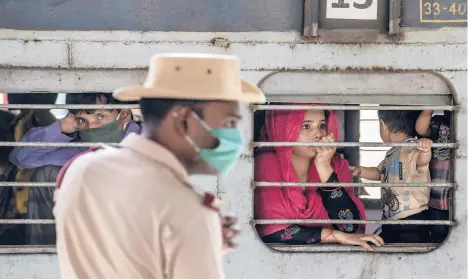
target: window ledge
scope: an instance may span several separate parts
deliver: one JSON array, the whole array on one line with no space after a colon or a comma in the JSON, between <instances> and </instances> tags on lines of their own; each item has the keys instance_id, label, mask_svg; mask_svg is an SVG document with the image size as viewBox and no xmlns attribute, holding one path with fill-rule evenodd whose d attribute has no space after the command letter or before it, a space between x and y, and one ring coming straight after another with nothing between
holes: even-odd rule
<instances>
[{"instance_id":1,"label":"window ledge","mask_svg":"<svg viewBox=\"0 0 468 280\"><path fill-rule=\"evenodd\" d=\"M353 246L333 244L298 245L271 244L265 244L276 251L287 252L299 253L312 252L369 252L362 247L358 246ZM432 251L436 249L440 244L427 243L423 244L415 243L409 243L407 244L399 244L385 245L380 247L372 246L375 251L379 253L424 253Z\"/></svg>"}]
</instances>

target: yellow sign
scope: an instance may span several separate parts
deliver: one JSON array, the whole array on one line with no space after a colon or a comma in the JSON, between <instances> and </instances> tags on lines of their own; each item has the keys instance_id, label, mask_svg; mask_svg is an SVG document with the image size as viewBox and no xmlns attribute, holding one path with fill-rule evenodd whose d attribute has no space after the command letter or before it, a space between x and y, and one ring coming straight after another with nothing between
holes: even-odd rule
<instances>
[{"instance_id":1,"label":"yellow sign","mask_svg":"<svg viewBox=\"0 0 468 280\"><path fill-rule=\"evenodd\" d=\"M459 23L468 22L467 13L467 5L466 1L460 1L452 0L447 1L441 0L437 1L431 0L420 0L420 22L435 23Z\"/></svg>"}]
</instances>

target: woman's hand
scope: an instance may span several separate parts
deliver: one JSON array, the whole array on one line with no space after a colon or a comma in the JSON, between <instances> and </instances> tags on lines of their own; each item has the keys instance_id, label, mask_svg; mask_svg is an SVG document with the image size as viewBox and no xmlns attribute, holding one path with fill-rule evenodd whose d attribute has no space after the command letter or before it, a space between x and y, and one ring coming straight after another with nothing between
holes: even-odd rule
<instances>
[{"instance_id":1,"label":"woman's hand","mask_svg":"<svg viewBox=\"0 0 468 280\"><path fill-rule=\"evenodd\" d=\"M381 246L384 245L384 241L380 236L373 234L350 234L344 233L340 231L334 230L330 235L335 238L335 242L342 244L350 245L354 245L361 246L365 248L370 251L374 251L374 249L366 242L370 242L377 246Z\"/></svg>"},{"instance_id":2,"label":"woman's hand","mask_svg":"<svg viewBox=\"0 0 468 280\"><path fill-rule=\"evenodd\" d=\"M314 162L316 166L329 166L332 158L334 155L336 151L336 147L331 147L327 146L325 147L316 147L317 153L316 158L315 156ZM335 139L333 134L330 134L320 140L320 142L327 143L334 143Z\"/></svg>"}]
</instances>

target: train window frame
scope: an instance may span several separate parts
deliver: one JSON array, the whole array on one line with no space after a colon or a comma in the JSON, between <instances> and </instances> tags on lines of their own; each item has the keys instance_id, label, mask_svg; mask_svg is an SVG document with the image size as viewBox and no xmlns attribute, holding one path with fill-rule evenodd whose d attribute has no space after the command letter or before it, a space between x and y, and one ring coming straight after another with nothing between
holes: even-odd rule
<instances>
[{"instance_id":1,"label":"train window frame","mask_svg":"<svg viewBox=\"0 0 468 280\"><path fill-rule=\"evenodd\" d=\"M413 104L417 100L421 103L423 96L430 105L421 105L417 108L427 109L434 108L439 109L443 108L451 110L452 138L450 142L456 146L451 149L451 178L450 184L453 189L449 197L449 218L448 222L450 226L448 235L443 242L436 244L423 243L417 244L391 244L380 247L374 247L375 252L392 253L427 253L437 249L447 242L456 223L454 212L456 207L454 197L456 193L457 183L455 179L456 167L456 155L458 147L457 127L455 125L459 107L456 103L458 95L451 81L440 73L429 71L401 71L397 73L390 71L346 71L278 71L268 74L259 81L258 85L266 94L268 102L281 103L327 103L327 107L351 106L362 103L358 98L354 99L348 95L346 90L339 93L340 89L336 89L326 92L315 90L306 89L308 82L310 84L317 80L309 79L314 75L327 74L350 75L399 75L416 74L423 78L427 75L438 80L446 86L444 93L450 97L448 99L437 97L427 93L422 95L408 103L409 99L416 97L404 91L400 92L400 97L406 101L400 103ZM254 193L259 182L252 181L252 196L251 225L258 241L271 250L285 253L319 253L370 252L361 247L336 244L293 245L265 243L261 240L256 228L259 220L255 219L255 209ZM252 134L250 155L253 159L255 155L254 149L261 144L254 139L256 132L255 113L258 109L265 110L270 105L252 105L251 110L251 128ZM364 95L371 97L368 103L379 104L392 104L389 99L394 98L394 93L382 103L375 102L376 98L382 97L382 92L372 93L372 89ZM301 85L301 81L306 84L295 88L286 89L290 84ZM298 73L308 76L302 80L293 76ZM274 77L285 73L287 78ZM427 88L420 87L420 91L431 91ZM255 171L255 163L252 163L252 175ZM416 80L410 79L414 86L418 84ZM350 87L351 95L357 89ZM405 104L394 104L395 108ZM374 109L382 109L379 105ZM259 184L264 185L269 183L263 182ZM441 95L440 88L436 90ZM366 91L364 86L361 91Z\"/></svg>"},{"instance_id":2,"label":"train window frame","mask_svg":"<svg viewBox=\"0 0 468 280\"><path fill-rule=\"evenodd\" d=\"M283 96L284 89L277 90L276 94L269 89L264 87L266 82L271 82L271 78L282 73L300 73L308 75L355 75L403 75L408 74L414 76L404 80L404 82L412 83L414 78L427 76L438 76L450 92L447 95L444 89L442 94L435 92L441 88L431 84L424 89L434 89L434 96L431 96L429 103L436 105L443 101L445 106L453 106L452 101L457 99L456 91L449 80L437 72L421 71L410 71L406 72L358 70L349 69L344 71L338 70L330 71L322 70L300 71L279 71L270 73L260 80L258 84L266 93L269 101L283 102L287 99L294 99L295 103L298 100L303 102L312 96L315 102L330 103L334 100L341 100L340 104L357 104L362 103L360 100L370 101L383 98L392 99L380 92L373 96L369 95L361 96L356 95L349 99L349 95L355 93L355 87L348 90L338 87L325 92L322 86L314 87L315 92L309 92L310 85L304 84L305 88L288 92L288 96ZM297 246L272 247L258 240L270 249L278 251L289 252L362 252L362 248L339 245L318 245L305 247ZM25 254L52 253L56 252L55 245L47 246L37 246L25 245L23 246L0 246L0 254L16 254L20 253ZM113 108L138 109L139 105L77 105L56 104L54 105L40 105L35 107L38 109L68 109L81 107L86 108ZM418 253L427 252L434 249L427 246L414 248L405 247L405 250L395 247L389 247L382 251L389 252L409 252ZM413 101L422 100L420 96L416 96L408 91L401 95ZM56 142L54 146L76 146L81 144L57 144ZM11 107L19 108L21 105L14 106L2 104L0 108ZM277 84L282 85L281 81L276 81L273 78L273 84ZM367 81L360 80L359 83L366 85ZM454 138L456 134L456 127L453 125ZM97 143L86 143L86 147ZM295 84L301 84L296 79ZM21 183L21 186L27 186L27 184ZM25 145L16 143L15 146ZM52 187L55 183L48 183ZM256 233L255 226L252 230ZM332 80L338 77L330 77ZM405 87L399 87L400 90ZM81 93L74 91L73 93Z\"/></svg>"}]
</instances>

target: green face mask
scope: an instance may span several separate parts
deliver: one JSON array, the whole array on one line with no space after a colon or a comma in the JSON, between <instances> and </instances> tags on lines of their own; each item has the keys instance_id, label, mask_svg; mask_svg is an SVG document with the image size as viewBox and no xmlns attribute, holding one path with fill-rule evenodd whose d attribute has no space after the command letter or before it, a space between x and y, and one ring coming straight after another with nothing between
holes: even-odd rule
<instances>
[{"instance_id":1,"label":"green face mask","mask_svg":"<svg viewBox=\"0 0 468 280\"><path fill-rule=\"evenodd\" d=\"M94 128L78 131L78 134L82 142L101 143L119 143L123 139L124 133L118 126L118 122L119 116L117 119L103 126L96 128Z\"/></svg>"}]
</instances>

